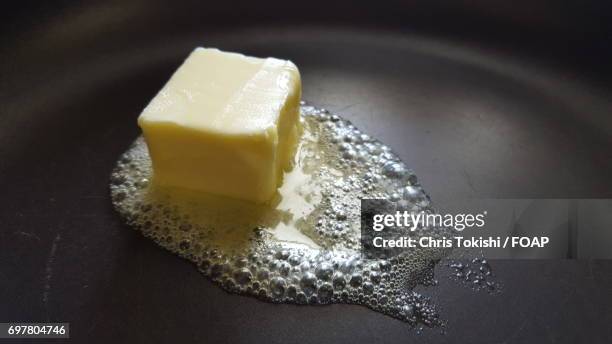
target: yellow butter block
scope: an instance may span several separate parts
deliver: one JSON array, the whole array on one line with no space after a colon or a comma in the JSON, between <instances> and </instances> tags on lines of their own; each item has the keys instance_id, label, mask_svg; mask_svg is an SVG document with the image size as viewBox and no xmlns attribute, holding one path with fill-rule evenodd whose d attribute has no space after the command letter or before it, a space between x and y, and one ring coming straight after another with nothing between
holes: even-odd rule
<instances>
[{"instance_id":1,"label":"yellow butter block","mask_svg":"<svg viewBox=\"0 0 612 344\"><path fill-rule=\"evenodd\" d=\"M299 105L301 94L300 72L292 62L273 58L257 58L212 49L196 48L138 117L138 124L142 128L152 161L154 174L153 181L161 185L204 191L209 193L262 203L270 200L282 182L283 172L291 169L300 132Z\"/></svg>"}]
</instances>

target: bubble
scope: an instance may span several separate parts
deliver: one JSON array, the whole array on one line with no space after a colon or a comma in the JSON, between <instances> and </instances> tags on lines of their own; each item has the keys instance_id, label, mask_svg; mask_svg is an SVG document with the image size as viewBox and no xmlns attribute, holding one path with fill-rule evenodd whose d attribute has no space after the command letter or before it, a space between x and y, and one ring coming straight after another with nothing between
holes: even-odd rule
<instances>
[{"instance_id":1,"label":"bubble","mask_svg":"<svg viewBox=\"0 0 612 344\"><path fill-rule=\"evenodd\" d=\"M212 266L210 270L210 275L213 279L218 278L222 275L223 271L223 267L221 264L217 264L217 263L213 265Z\"/></svg>"},{"instance_id":2,"label":"bubble","mask_svg":"<svg viewBox=\"0 0 612 344\"><path fill-rule=\"evenodd\" d=\"M328 283L323 283L319 288L317 294L319 298L319 302L322 303L328 303L331 301L334 291L332 285Z\"/></svg>"},{"instance_id":3,"label":"bubble","mask_svg":"<svg viewBox=\"0 0 612 344\"><path fill-rule=\"evenodd\" d=\"M314 293L316 289L317 279L315 275L309 272L305 272L300 280L300 287L305 294L309 296L310 295Z\"/></svg>"},{"instance_id":4,"label":"bubble","mask_svg":"<svg viewBox=\"0 0 612 344\"><path fill-rule=\"evenodd\" d=\"M297 287L293 285L289 285L291 286L288 286L286 294L287 294L287 298L288 297L291 299L296 299L297 297Z\"/></svg>"},{"instance_id":5,"label":"bubble","mask_svg":"<svg viewBox=\"0 0 612 344\"><path fill-rule=\"evenodd\" d=\"M404 177L407 173L407 171L403 164L396 162L393 161L389 161L383 165L382 170L384 175L391 178L399 178Z\"/></svg>"},{"instance_id":6,"label":"bubble","mask_svg":"<svg viewBox=\"0 0 612 344\"><path fill-rule=\"evenodd\" d=\"M394 202L399 201L401 198L400 194L399 194L395 192L390 195L389 199Z\"/></svg>"},{"instance_id":7,"label":"bubble","mask_svg":"<svg viewBox=\"0 0 612 344\"><path fill-rule=\"evenodd\" d=\"M287 250L280 250L282 251L278 251L275 255L276 258L282 260L286 260L289 256L289 251Z\"/></svg>"},{"instance_id":8,"label":"bubble","mask_svg":"<svg viewBox=\"0 0 612 344\"><path fill-rule=\"evenodd\" d=\"M403 193L403 197L408 200L417 200L421 199L422 195L422 193L420 189L416 187L412 186L406 186L404 189Z\"/></svg>"},{"instance_id":9,"label":"bubble","mask_svg":"<svg viewBox=\"0 0 612 344\"><path fill-rule=\"evenodd\" d=\"M298 255L294 255L296 254L289 256L288 259L289 264L291 264L293 266L299 265L301 262L301 257Z\"/></svg>"},{"instance_id":10,"label":"bubble","mask_svg":"<svg viewBox=\"0 0 612 344\"><path fill-rule=\"evenodd\" d=\"M234 278L237 283L241 285L244 285L252 281L252 274L250 270L246 268L241 268L234 273Z\"/></svg>"},{"instance_id":11,"label":"bubble","mask_svg":"<svg viewBox=\"0 0 612 344\"><path fill-rule=\"evenodd\" d=\"M403 306L401 312L402 310L402 315L406 317L412 317L414 314L414 306L409 304Z\"/></svg>"},{"instance_id":12,"label":"bubble","mask_svg":"<svg viewBox=\"0 0 612 344\"><path fill-rule=\"evenodd\" d=\"M318 265L315 270L316 277L323 280L329 280L331 277L333 273L333 269L332 265L326 262L323 262Z\"/></svg>"},{"instance_id":13,"label":"bubble","mask_svg":"<svg viewBox=\"0 0 612 344\"><path fill-rule=\"evenodd\" d=\"M279 277L274 277L274 278L270 280L270 288L273 295L278 298L282 297L285 293L286 287L286 282L283 278Z\"/></svg>"},{"instance_id":14,"label":"bubble","mask_svg":"<svg viewBox=\"0 0 612 344\"><path fill-rule=\"evenodd\" d=\"M359 273L354 273L351 277L350 281L350 285L355 288L356 288L362 285L363 279L362 275Z\"/></svg>"},{"instance_id":15,"label":"bubble","mask_svg":"<svg viewBox=\"0 0 612 344\"><path fill-rule=\"evenodd\" d=\"M381 280L381 274L375 271L374 271L370 273L370 280L375 284L379 284Z\"/></svg>"},{"instance_id":16,"label":"bubble","mask_svg":"<svg viewBox=\"0 0 612 344\"><path fill-rule=\"evenodd\" d=\"M364 282L362 287L365 293L370 294L374 291L374 285L372 283L368 282Z\"/></svg>"},{"instance_id":17,"label":"bubble","mask_svg":"<svg viewBox=\"0 0 612 344\"><path fill-rule=\"evenodd\" d=\"M281 275L286 276L288 275L291 269L291 265L287 262L281 262L279 265L278 270Z\"/></svg>"},{"instance_id":18,"label":"bubble","mask_svg":"<svg viewBox=\"0 0 612 344\"><path fill-rule=\"evenodd\" d=\"M311 266L309 262L305 261L301 263L300 266L301 271L306 272L310 270L311 268Z\"/></svg>"},{"instance_id":19,"label":"bubble","mask_svg":"<svg viewBox=\"0 0 612 344\"><path fill-rule=\"evenodd\" d=\"M388 272L391 271L392 267L388 260L384 260L380 262L379 265L380 270L384 272Z\"/></svg>"},{"instance_id":20,"label":"bubble","mask_svg":"<svg viewBox=\"0 0 612 344\"><path fill-rule=\"evenodd\" d=\"M343 289L346 285L346 280L343 273L341 272L336 272L333 277L333 287L336 289Z\"/></svg>"}]
</instances>

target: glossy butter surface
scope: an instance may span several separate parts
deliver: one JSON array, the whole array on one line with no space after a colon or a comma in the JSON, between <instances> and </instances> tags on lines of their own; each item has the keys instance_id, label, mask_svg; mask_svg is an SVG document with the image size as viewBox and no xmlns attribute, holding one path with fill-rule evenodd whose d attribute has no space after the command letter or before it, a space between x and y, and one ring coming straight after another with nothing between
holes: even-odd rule
<instances>
[{"instance_id":1,"label":"glossy butter surface","mask_svg":"<svg viewBox=\"0 0 612 344\"><path fill-rule=\"evenodd\" d=\"M138 122L143 131L153 163L155 182L162 185L202 191L261 203L271 199L282 182L283 171L291 168L300 131L299 110L301 87L299 71L293 62L271 58L264 59L224 52L214 49L196 48L140 115Z\"/></svg>"}]
</instances>

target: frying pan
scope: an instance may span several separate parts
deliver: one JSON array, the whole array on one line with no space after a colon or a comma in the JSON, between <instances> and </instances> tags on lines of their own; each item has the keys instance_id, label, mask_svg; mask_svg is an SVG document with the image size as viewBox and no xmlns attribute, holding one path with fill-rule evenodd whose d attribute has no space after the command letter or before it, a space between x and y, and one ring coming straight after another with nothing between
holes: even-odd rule
<instances>
[{"instance_id":1,"label":"frying pan","mask_svg":"<svg viewBox=\"0 0 612 344\"><path fill-rule=\"evenodd\" d=\"M605 260L499 260L491 263L505 286L499 296L475 292L450 280L443 264L437 268L439 286L418 289L435 300L448 326L416 332L406 324L359 306L338 305L320 306L271 305L252 298L227 294L200 275L191 264L163 250L122 223L109 201L108 178L116 159L139 133L134 119L194 46L203 45L255 55L289 58L301 68L305 100L344 115L362 129L390 145L417 174L434 201L441 202L450 197L527 198L612 198L612 161L610 5L595 1L568 3L538 0L518 4L505 1L411 2L392 1L363 4L336 1L220 3L61 1L54 4L3 3L0 64L0 186L0 322L32 321L70 322L73 342L198 342L335 343L339 342L516 343L606 343L612 335L612 262Z\"/></svg>"}]
</instances>

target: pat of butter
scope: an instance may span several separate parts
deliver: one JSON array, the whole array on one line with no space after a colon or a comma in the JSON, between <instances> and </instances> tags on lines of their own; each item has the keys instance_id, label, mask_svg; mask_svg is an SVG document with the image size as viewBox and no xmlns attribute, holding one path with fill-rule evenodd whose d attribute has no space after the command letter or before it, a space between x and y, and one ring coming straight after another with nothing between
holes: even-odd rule
<instances>
[{"instance_id":1,"label":"pat of butter","mask_svg":"<svg viewBox=\"0 0 612 344\"><path fill-rule=\"evenodd\" d=\"M299 106L301 94L301 83L298 69L292 62L273 58L262 59L212 49L196 48L144 110L138 119L138 125L142 128L153 164L153 181L158 184L201 191L260 203L270 200L282 182L283 172L291 169L300 132Z\"/></svg>"}]
</instances>

